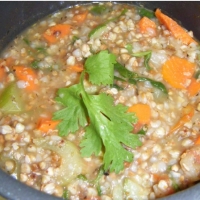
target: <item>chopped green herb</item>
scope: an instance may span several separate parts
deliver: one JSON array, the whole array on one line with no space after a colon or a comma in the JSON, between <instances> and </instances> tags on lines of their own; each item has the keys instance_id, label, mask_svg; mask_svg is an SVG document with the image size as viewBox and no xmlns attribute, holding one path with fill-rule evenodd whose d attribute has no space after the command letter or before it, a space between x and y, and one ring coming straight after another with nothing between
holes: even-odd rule
<instances>
[{"instance_id":1,"label":"chopped green herb","mask_svg":"<svg viewBox=\"0 0 200 200\"><path fill-rule=\"evenodd\" d=\"M58 90L58 96L56 99L57 102L63 104L64 108L61 110L54 113L53 119L58 120L62 120L58 126L60 136L68 135L70 132L73 133L79 129L80 126L85 127L85 135L80 145L81 147L81 155L85 157L89 157L93 154L98 155L103 150L102 147L105 149L103 161L105 170L115 171L117 174L124 168L123 161L131 162L133 159L133 154L124 148L123 144L132 148L134 148L141 145L138 135L130 134L133 128L132 123L136 122L137 118L133 113L128 113L126 106L119 104L114 106L114 101L112 97L106 94L102 93L98 95L91 95L86 93L83 83L83 80L85 76L84 70L81 75L79 83L68 88L62 88ZM93 84L112 84L111 80L113 79L113 69L105 69L108 68L113 68L116 61L114 56L106 51L102 51L97 55L103 55L103 61L98 56L94 55L87 59L85 68ZM89 126L87 122L88 116L90 120ZM105 80L106 76L109 80Z\"/></svg>"},{"instance_id":2,"label":"chopped green herb","mask_svg":"<svg viewBox=\"0 0 200 200\"><path fill-rule=\"evenodd\" d=\"M137 132L137 134L144 135L146 135L147 129L147 127L145 126L143 127L142 128L142 129Z\"/></svg>"},{"instance_id":3,"label":"chopped green herb","mask_svg":"<svg viewBox=\"0 0 200 200\"><path fill-rule=\"evenodd\" d=\"M76 177L79 179L85 181L87 181L87 178L83 175L81 174Z\"/></svg>"},{"instance_id":4,"label":"chopped green herb","mask_svg":"<svg viewBox=\"0 0 200 200\"><path fill-rule=\"evenodd\" d=\"M72 38L72 44L74 44L76 40L80 39L79 38L78 36L74 35Z\"/></svg>"},{"instance_id":5,"label":"chopped green herb","mask_svg":"<svg viewBox=\"0 0 200 200\"><path fill-rule=\"evenodd\" d=\"M180 187L179 186L172 177L171 179L172 181L172 185L173 189L177 192L180 191Z\"/></svg>"},{"instance_id":6,"label":"chopped green herb","mask_svg":"<svg viewBox=\"0 0 200 200\"><path fill-rule=\"evenodd\" d=\"M69 194L68 190L64 190L62 197L63 199L68 200L69 198Z\"/></svg>"},{"instance_id":7,"label":"chopped green herb","mask_svg":"<svg viewBox=\"0 0 200 200\"><path fill-rule=\"evenodd\" d=\"M101 15L107 12L108 10L108 8L104 5L97 5L93 7L90 11L93 15Z\"/></svg>"},{"instance_id":8,"label":"chopped green herb","mask_svg":"<svg viewBox=\"0 0 200 200\"><path fill-rule=\"evenodd\" d=\"M148 10L144 8L139 8L139 12L140 16L145 17L143 16L150 18L156 17L155 16L155 15L153 11Z\"/></svg>"},{"instance_id":9,"label":"chopped green herb","mask_svg":"<svg viewBox=\"0 0 200 200\"><path fill-rule=\"evenodd\" d=\"M120 80L125 82L128 81L129 83L136 84L139 82L143 82L148 81L150 82L152 86L160 90L165 94L167 94L168 93L166 88L163 83L156 81L153 80L148 78L139 76L137 73L133 72L130 71L123 66L119 63L116 63L114 67L116 71L120 72L119 73L123 78L115 77L117 76L113 77L117 80ZM126 79L124 81L123 77L124 78Z\"/></svg>"},{"instance_id":10,"label":"chopped green herb","mask_svg":"<svg viewBox=\"0 0 200 200\"><path fill-rule=\"evenodd\" d=\"M96 188L97 190L98 196L101 196L102 195L102 191L99 183Z\"/></svg>"},{"instance_id":11,"label":"chopped green herb","mask_svg":"<svg viewBox=\"0 0 200 200\"><path fill-rule=\"evenodd\" d=\"M194 78L195 76L195 79L199 79L200 77L200 70L198 70L195 74Z\"/></svg>"},{"instance_id":12,"label":"chopped green herb","mask_svg":"<svg viewBox=\"0 0 200 200\"><path fill-rule=\"evenodd\" d=\"M151 70L151 67L149 65L149 61L151 57L152 52L150 51L145 51L143 52L133 53L132 56L139 57L143 57L144 55L144 64L147 70Z\"/></svg>"},{"instance_id":13,"label":"chopped green herb","mask_svg":"<svg viewBox=\"0 0 200 200\"><path fill-rule=\"evenodd\" d=\"M36 49L38 54L39 53L44 53L45 54L46 53L46 49L43 47L37 47Z\"/></svg>"},{"instance_id":14,"label":"chopped green herb","mask_svg":"<svg viewBox=\"0 0 200 200\"><path fill-rule=\"evenodd\" d=\"M104 170L102 166L101 168L100 166L99 171L96 177L92 182L94 185L97 185L99 181L103 175L105 171Z\"/></svg>"},{"instance_id":15,"label":"chopped green herb","mask_svg":"<svg viewBox=\"0 0 200 200\"><path fill-rule=\"evenodd\" d=\"M39 61L38 60L34 60L31 64L31 67L35 69L38 69L39 68L38 63L39 65Z\"/></svg>"},{"instance_id":16,"label":"chopped green herb","mask_svg":"<svg viewBox=\"0 0 200 200\"><path fill-rule=\"evenodd\" d=\"M29 46L30 45L30 41L26 38L24 38L23 41Z\"/></svg>"}]
</instances>

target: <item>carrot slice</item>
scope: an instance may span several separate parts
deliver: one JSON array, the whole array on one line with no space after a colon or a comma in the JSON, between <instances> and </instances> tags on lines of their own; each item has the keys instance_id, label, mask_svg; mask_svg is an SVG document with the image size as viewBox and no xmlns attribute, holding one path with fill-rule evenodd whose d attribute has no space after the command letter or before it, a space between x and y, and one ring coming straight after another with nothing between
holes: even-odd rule
<instances>
[{"instance_id":1,"label":"carrot slice","mask_svg":"<svg viewBox=\"0 0 200 200\"><path fill-rule=\"evenodd\" d=\"M196 139L195 144L196 145L200 145L200 136Z\"/></svg>"},{"instance_id":2,"label":"carrot slice","mask_svg":"<svg viewBox=\"0 0 200 200\"><path fill-rule=\"evenodd\" d=\"M65 36L70 34L71 30L71 26L67 24L58 24L49 28L44 32L43 37L50 43L55 43L61 38L65 37Z\"/></svg>"},{"instance_id":3,"label":"carrot slice","mask_svg":"<svg viewBox=\"0 0 200 200\"><path fill-rule=\"evenodd\" d=\"M5 67L4 66L0 66L0 81L2 82L4 79L5 81L6 75Z\"/></svg>"},{"instance_id":4,"label":"carrot slice","mask_svg":"<svg viewBox=\"0 0 200 200\"><path fill-rule=\"evenodd\" d=\"M13 69L15 72L16 76L18 80L26 82L25 83L25 89L27 89L29 91L35 91L33 90L37 89L36 78L37 80L37 75L35 71L31 68L30 68L23 66L14 66Z\"/></svg>"},{"instance_id":5,"label":"carrot slice","mask_svg":"<svg viewBox=\"0 0 200 200\"><path fill-rule=\"evenodd\" d=\"M143 17L139 22L139 24L138 22L139 28L141 33L146 33L151 35L154 36L156 35L156 26L155 22L146 17Z\"/></svg>"},{"instance_id":6,"label":"carrot slice","mask_svg":"<svg viewBox=\"0 0 200 200\"><path fill-rule=\"evenodd\" d=\"M200 91L200 82L198 81L194 78L193 79L192 77L191 82L187 89L189 94L189 96L193 96L197 95Z\"/></svg>"},{"instance_id":7,"label":"carrot slice","mask_svg":"<svg viewBox=\"0 0 200 200\"><path fill-rule=\"evenodd\" d=\"M174 37L181 40L184 44L189 45L191 43L196 43L197 45L197 42L187 33L185 29L184 29L175 21L166 15L162 13L160 9L156 9L155 14L158 19L160 22L161 23L166 26L169 31L171 32Z\"/></svg>"},{"instance_id":8,"label":"carrot slice","mask_svg":"<svg viewBox=\"0 0 200 200\"><path fill-rule=\"evenodd\" d=\"M175 88L180 89L186 89L189 85L193 74L195 70L196 65L195 64L190 62L185 59L174 56L171 57L171 58L164 63L162 67L162 71L163 79L168 83Z\"/></svg>"},{"instance_id":9,"label":"carrot slice","mask_svg":"<svg viewBox=\"0 0 200 200\"><path fill-rule=\"evenodd\" d=\"M41 131L46 133L51 130L54 130L60 121L54 121L48 118L43 118L41 117L38 121L37 129Z\"/></svg>"},{"instance_id":10,"label":"carrot slice","mask_svg":"<svg viewBox=\"0 0 200 200\"><path fill-rule=\"evenodd\" d=\"M138 118L138 122L142 124L148 124L150 122L151 114L151 110L149 106L150 105L139 103L137 104L135 104L131 106L128 110L128 112L134 112Z\"/></svg>"},{"instance_id":11,"label":"carrot slice","mask_svg":"<svg viewBox=\"0 0 200 200\"><path fill-rule=\"evenodd\" d=\"M194 114L195 109L194 108L192 105L188 105L183 109L182 114L182 115L178 122L173 126L169 132L170 133L171 133L177 130L183 126L183 125L191 120Z\"/></svg>"},{"instance_id":12,"label":"carrot slice","mask_svg":"<svg viewBox=\"0 0 200 200\"><path fill-rule=\"evenodd\" d=\"M83 70L83 65L79 64L71 66L70 66L67 68L74 72L82 72Z\"/></svg>"},{"instance_id":13,"label":"carrot slice","mask_svg":"<svg viewBox=\"0 0 200 200\"><path fill-rule=\"evenodd\" d=\"M87 11L74 15L73 20L79 23L83 23L85 20L88 14L88 11Z\"/></svg>"}]
</instances>

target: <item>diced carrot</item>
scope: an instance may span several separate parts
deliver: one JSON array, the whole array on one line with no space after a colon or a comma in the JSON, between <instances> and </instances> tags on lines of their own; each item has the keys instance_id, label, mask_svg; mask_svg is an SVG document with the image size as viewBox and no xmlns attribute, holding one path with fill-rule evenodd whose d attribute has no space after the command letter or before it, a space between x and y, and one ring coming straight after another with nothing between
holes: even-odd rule
<instances>
[{"instance_id":1,"label":"diced carrot","mask_svg":"<svg viewBox=\"0 0 200 200\"><path fill-rule=\"evenodd\" d=\"M146 33L150 35L155 36L156 34L156 26L155 22L150 19L146 17L143 17L139 22L139 24L138 22L139 28L141 33Z\"/></svg>"},{"instance_id":2,"label":"diced carrot","mask_svg":"<svg viewBox=\"0 0 200 200\"><path fill-rule=\"evenodd\" d=\"M177 56L172 56L171 58L164 63L162 67L162 71L163 79L168 83L175 88L180 89L186 89L189 85L192 77L195 70L196 65L195 64L190 62L183 58L175 57Z\"/></svg>"},{"instance_id":3,"label":"diced carrot","mask_svg":"<svg viewBox=\"0 0 200 200\"><path fill-rule=\"evenodd\" d=\"M156 9L155 14L158 19L160 22L161 23L166 26L169 31L171 32L174 37L181 40L184 44L189 45L191 43L197 43L186 31L186 30L181 27L178 23L171 18L166 15L162 13L160 9Z\"/></svg>"},{"instance_id":4,"label":"diced carrot","mask_svg":"<svg viewBox=\"0 0 200 200\"><path fill-rule=\"evenodd\" d=\"M2 82L4 79L5 81L6 75L5 67L4 66L0 66L0 81Z\"/></svg>"},{"instance_id":5,"label":"diced carrot","mask_svg":"<svg viewBox=\"0 0 200 200\"><path fill-rule=\"evenodd\" d=\"M48 118L43 118L41 117L38 121L37 129L41 131L46 133L51 130L54 130L60 121L54 121Z\"/></svg>"},{"instance_id":6,"label":"diced carrot","mask_svg":"<svg viewBox=\"0 0 200 200\"><path fill-rule=\"evenodd\" d=\"M71 25L65 24L57 24L57 25L50 27L44 32L43 37L50 43L55 43L59 40L58 39L65 37L65 36L70 34L71 30Z\"/></svg>"},{"instance_id":7,"label":"diced carrot","mask_svg":"<svg viewBox=\"0 0 200 200\"><path fill-rule=\"evenodd\" d=\"M196 139L195 144L196 145L200 145L200 136Z\"/></svg>"},{"instance_id":8,"label":"diced carrot","mask_svg":"<svg viewBox=\"0 0 200 200\"><path fill-rule=\"evenodd\" d=\"M151 114L151 110L149 106L150 105L139 103L137 104L135 104L131 106L128 110L128 112L134 112L136 115L138 119L138 122L142 124L148 124L150 122Z\"/></svg>"},{"instance_id":9,"label":"diced carrot","mask_svg":"<svg viewBox=\"0 0 200 200\"><path fill-rule=\"evenodd\" d=\"M74 15L73 20L79 23L83 23L85 20L88 14L88 11L84 11L86 12L82 12Z\"/></svg>"},{"instance_id":10,"label":"diced carrot","mask_svg":"<svg viewBox=\"0 0 200 200\"><path fill-rule=\"evenodd\" d=\"M172 133L177 130L183 126L184 126L185 123L189 122L192 118L194 114L195 108L194 110L194 106L189 104L190 105L188 105L183 109L181 118L179 120L171 129L169 132L170 133Z\"/></svg>"},{"instance_id":11,"label":"diced carrot","mask_svg":"<svg viewBox=\"0 0 200 200\"><path fill-rule=\"evenodd\" d=\"M83 70L83 65L82 64L76 64L78 65L69 66L68 69L72 70L70 71L78 72L82 72Z\"/></svg>"},{"instance_id":12,"label":"diced carrot","mask_svg":"<svg viewBox=\"0 0 200 200\"><path fill-rule=\"evenodd\" d=\"M199 91L200 93L200 82L198 81L194 78L193 79L192 77L191 82L187 89L190 96L194 96L198 94Z\"/></svg>"},{"instance_id":13,"label":"diced carrot","mask_svg":"<svg viewBox=\"0 0 200 200\"><path fill-rule=\"evenodd\" d=\"M27 89L29 91L35 91L33 90L37 89L37 83L36 85L37 76L36 72L31 68L23 66L14 66L13 69L15 73L18 80L23 81L24 81L25 85L25 89Z\"/></svg>"}]
</instances>

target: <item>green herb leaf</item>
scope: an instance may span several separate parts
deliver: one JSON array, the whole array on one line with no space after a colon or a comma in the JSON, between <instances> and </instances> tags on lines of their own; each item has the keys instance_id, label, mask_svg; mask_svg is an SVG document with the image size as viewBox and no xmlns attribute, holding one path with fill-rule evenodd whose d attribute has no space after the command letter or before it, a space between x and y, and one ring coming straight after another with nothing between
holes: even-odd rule
<instances>
[{"instance_id":1,"label":"green herb leaf","mask_svg":"<svg viewBox=\"0 0 200 200\"><path fill-rule=\"evenodd\" d=\"M90 11L93 15L100 15L105 14L108 10L108 8L104 5L97 5L93 7Z\"/></svg>"},{"instance_id":2,"label":"green herb leaf","mask_svg":"<svg viewBox=\"0 0 200 200\"><path fill-rule=\"evenodd\" d=\"M148 63L151 57L152 52L150 51L145 51L143 52L133 53L132 56L137 57L143 57L144 55L144 64L146 68L148 71L152 69L151 68L149 65L149 63Z\"/></svg>"},{"instance_id":3,"label":"green herb leaf","mask_svg":"<svg viewBox=\"0 0 200 200\"><path fill-rule=\"evenodd\" d=\"M74 35L72 38L72 44L74 44L76 40L80 39L79 38L78 36Z\"/></svg>"},{"instance_id":4,"label":"green herb leaf","mask_svg":"<svg viewBox=\"0 0 200 200\"><path fill-rule=\"evenodd\" d=\"M199 79L200 77L200 70L198 70L195 74L194 78L197 79Z\"/></svg>"},{"instance_id":5,"label":"green herb leaf","mask_svg":"<svg viewBox=\"0 0 200 200\"><path fill-rule=\"evenodd\" d=\"M160 82L144 77L138 75L137 73L133 72L130 71L123 66L119 63L116 63L114 66L115 70L119 72L119 73L123 78L115 77L113 77L117 80L120 80L125 82L126 81L130 82L128 83L137 84L139 82L143 82L148 81L150 82L152 86L160 90L165 94L168 94L168 92L164 84ZM126 79L124 81L123 77L124 78Z\"/></svg>"},{"instance_id":6,"label":"green herb leaf","mask_svg":"<svg viewBox=\"0 0 200 200\"><path fill-rule=\"evenodd\" d=\"M58 120L63 120L58 124L59 134L63 136L76 131L81 127L85 127L85 134L83 139L80 144L81 148L81 155L85 157L91 156L93 154L98 155L104 148L105 152L103 160L105 170L115 171L117 173L122 170L124 161L131 162L133 159L133 154L125 149L123 145L133 148L141 145L141 141L139 140L139 136L131 133L133 128L132 123L136 122L137 120L136 116L132 113L127 112L127 107L120 104L114 106L114 99L109 95L102 93L98 95L90 95L86 93L83 83L85 72L82 72L80 79L80 83L67 88L63 88L59 89L56 101L66 107L61 110L56 112L55 111L53 119ZM85 65L86 70L89 74L91 80L96 84L112 84L110 76L113 75L113 67L116 60L115 56L105 51L103 51L87 59ZM89 125L87 125L87 118L91 119ZM111 67L111 70L106 69Z\"/></svg>"},{"instance_id":7,"label":"green herb leaf","mask_svg":"<svg viewBox=\"0 0 200 200\"><path fill-rule=\"evenodd\" d=\"M63 199L68 200L69 198L69 191L68 190L64 190L62 197Z\"/></svg>"},{"instance_id":8,"label":"green herb leaf","mask_svg":"<svg viewBox=\"0 0 200 200\"><path fill-rule=\"evenodd\" d=\"M87 179L85 175L81 174L76 177L79 179L85 181L87 181Z\"/></svg>"},{"instance_id":9,"label":"green herb leaf","mask_svg":"<svg viewBox=\"0 0 200 200\"><path fill-rule=\"evenodd\" d=\"M26 38L24 38L23 40L29 47L30 45L30 41Z\"/></svg>"},{"instance_id":10,"label":"green herb leaf","mask_svg":"<svg viewBox=\"0 0 200 200\"><path fill-rule=\"evenodd\" d=\"M145 17L143 16L150 18L156 17L155 16L155 15L153 11L148 10L144 8L139 8L139 12L140 16Z\"/></svg>"},{"instance_id":11,"label":"green herb leaf","mask_svg":"<svg viewBox=\"0 0 200 200\"><path fill-rule=\"evenodd\" d=\"M113 54L108 53L108 52L109 51L105 50L95 55L91 56L86 60L85 65L86 72L90 75L89 78L89 79L93 84L100 85L102 84L107 85L113 84L114 76L114 65L116 62L116 56Z\"/></svg>"},{"instance_id":12,"label":"green herb leaf","mask_svg":"<svg viewBox=\"0 0 200 200\"><path fill-rule=\"evenodd\" d=\"M31 67L35 69L38 69L39 68L38 63L39 65L39 61L38 60L34 60L31 64Z\"/></svg>"},{"instance_id":13,"label":"green herb leaf","mask_svg":"<svg viewBox=\"0 0 200 200\"><path fill-rule=\"evenodd\" d=\"M123 161L131 162L133 158L133 154L123 148L122 143L132 148L134 148L139 145L142 145L138 137L138 136L130 133L132 129L132 122L136 121L136 117L131 113L127 113L127 107L120 105L114 106L114 102L111 96L105 94L95 95L82 94L83 96L83 100L88 110L88 112L91 124L86 128L86 133L85 137L81 143L82 150L81 151L82 155L87 157L92 155L92 153L96 153L97 148L95 145L91 145L92 142L91 137L95 132L99 135L96 139L95 143L101 139L103 144L105 148L104 160L105 166L105 170L110 169L110 171L114 171L117 173L123 169Z\"/></svg>"},{"instance_id":14,"label":"green herb leaf","mask_svg":"<svg viewBox=\"0 0 200 200\"><path fill-rule=\"evenodd\" d=\"M58 90L58 96L56 99L57 102L62 104L65 108L54 113L53 119L56 120L63 120L58 124L59 134L60 136L64 136L69 134L71 131L71 133L75 133L80 127L83 127L87 125L87 120L88 114L87 116L87 111L83 103L82 99L80 95L82 88L80 84L76 84L68 88L62 88Z\"/></svg>"}]
</instances>

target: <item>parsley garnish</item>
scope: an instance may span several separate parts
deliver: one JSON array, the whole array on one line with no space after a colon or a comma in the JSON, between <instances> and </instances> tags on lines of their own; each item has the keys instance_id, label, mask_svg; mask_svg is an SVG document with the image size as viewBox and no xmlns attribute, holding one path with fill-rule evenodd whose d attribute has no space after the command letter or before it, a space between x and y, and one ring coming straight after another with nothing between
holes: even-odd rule
<instances>
[{"instance_id":1,"label":"parsley garnish","mask_svg":"<svg viewBox=\"0 0 200 200\"><path fill-rule=\"evenodd\" d=\"M61 120L58 126L60 136L68 135L70 133L75 133L81 127L85 127L85 134L83 139L80 144L81 148L81 156L88 157L93 154L98 155L102 151L104 151L104 155L103 159L104 165L104 169L107 170L114 171L118 173L124 168L123 161L131 162L133 159L133 154L124 147L124 145L133 148L142 145L138 135L131 133L133 127L132 123L136 123L137 119L133 113L127 113L128 108L122 104L114 105L114 99L110 96L104 93L100 93L99 95L91 95L86 92L83 83L86 71L89 75L89 79L93 84L100 85L100 84L107 85L113 84L114 75L114 65L116 62L116 58L113 54L109 54L107 50L105 50L88 58L85 63L85 71L82 72L79 83L68 88L62 88L58 90L58 96L55 100L66 107L54 113L54 120ZM88 117L90 122L87 121Z\"/></svg>"}]
</instances>

